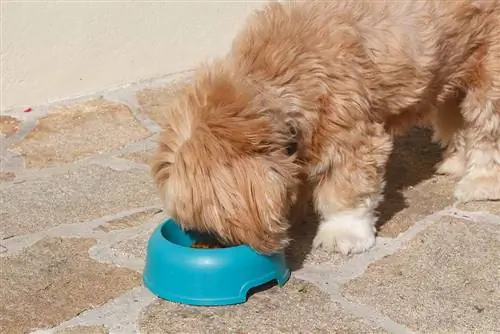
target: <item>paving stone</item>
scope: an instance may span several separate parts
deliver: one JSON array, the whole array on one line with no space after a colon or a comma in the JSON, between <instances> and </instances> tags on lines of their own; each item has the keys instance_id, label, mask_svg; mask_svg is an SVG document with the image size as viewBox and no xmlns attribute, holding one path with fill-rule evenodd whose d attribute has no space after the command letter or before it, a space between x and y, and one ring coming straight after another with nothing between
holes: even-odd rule
<instances>
[{"instance_id":1,"label":"paving stone","mask_svg":"<svg viewBox=\"0 0 500 334\"><path fill-rule=\"evenodd\" d=\"M23 157L10 150L4 148L2 145L5 145L5 142L0 138L0 172L10 172L15 174L19 171L24 170L25 164Z\"/></svg>"},{"instance_id":2,"label":"paving stone","mask_svg":"<svg viewBox=\"0 0 500 334\"><path fill-rule=\"evenodd\" d=\"M111 248L114 250L118 251L127 255L130 257L134 257L140 259L145 259L147 246L147 243L152 232L153 232L154 228L150 228L152 229L148 232L142 233L133 238L121 241L115 244Z\"/></svg>"},{"instance_id":3,"label":"paving stone","mask_svg":"<svg viewBox=\"0 0 500 334\"><path fill-rule=\"evenodd\" d=\"M495 225L484 223L476 223L449 218L444 218L413 239L406 248L371 265L362 276L346 285L345 292L350 298L362 303L371 305L397 322L403 324L421 333L500 333L500 274L498 263L498 254L500 254L500 230Z\"/></svg>"},{"instance_id":4,"label":"paving stone","mask_svg":"<svg viewBox=\"0 0 500 334\"><path fill-rule=\"evenodd\" d=\"M10 181L14 179L15 179L15 173L9 172L0 172L0 182L3 181Z\"/></svg>"},{"instance_id":5,"label":"paving stone","mask_svg":"<svg viewBox=\"0 0 500 334\"><path fill-rule=\"evenodd\" d=\"M388 167L387 176L387 184L385 200L380 207L380 236L391 237L396 236L410 228L417 221L452 204L453 200L452 194L455 181L448 177L434 175L434 166L441 158L441 149L430 142L430 134L428 130L416 128L411 130L408 135L398 139ZM291 233L293 241L287 251L287 257L292 268L296 269L309 264L338 265L346 261L348 257L322 250L311 250L312 241L316 233L318 217L311 216L302 223L293 227Z\"/></svg>"},{"instance_id":6,"label":"paving stone","mask_svg":"<svg viewBox=\"0 0 500 334\"><path fill-rule=\"evenodd\" d=\"M476 202L472 202L464 203L457 204L457 208L465 211L480 212L490 212L488 213L499 215L499 221L500 219L500 201L484 201L478 202L480 201Z\"/></svg>"},{"instance_id":7,"label":"paving stone","mask_svg":"<svg viewBox=\"0 0 500 334\"><path fill-rule=\"evenodd\" d=\"M133 161L137 163L143 164L150 165L150 161L153 155L153 152L135 152L125 157L125 158Z\"/></svg>"},{"instance_id":8,"label":"paving stone","mask_svg":"<svg viewBox=\"0 0 500 334\"><path fill-rule=\"evenodd\" d=\"M110 332L103 326L72 326L74 327L70 327L58 330L55 331L55 334L107 334Z\"/></svg>"},{"instance_id":9,"label":"paving stone","mask_svg":"<svg viewBox=\"0 0 500 334\"><path fill-rule=\"evenodd\" d=\"M165 109L170 102L174 94L177 84L178 83L174 83L160 87L147 88L137 93L136 97L139 104L144 112L153 120L161 126L165 119Z\"/></svg>"},{"instance_id":10,"label":"paving stone","mask_svg":"<svg viewBox=\"0 0 500 334\"><path fill-rule=\"evenodd\" d=\"M120 294L132 288L141 284L141 277L137 272L130 270L96 262L89 258L88 253L89 248L95 244L95 240L86 238L56 238L42 240L31 247L9 257L0 258L0 265L2 272L0 279L2 290L2 303L0 303L0 333L25 333L33 329L51 327L72 318L86 309L100 306ZM81 333L96 333L87 331Z\"/></svg>"},{"instance_id":11,"label":"paving stone","mask_svg":"<svg viewBox=\"0 0 500 334\"><path fill-rule=\"evenodd\" d=\"M350 258L336 253L331 253L322 249L311 250L312 237L315 235L315 228L314 223L311 224L305 223L298 228L292 231L292 237L296 238L286 250L287 262L288 266L293 270L301 268L305 265L315 265L319 264L331 266L341 264ZM113 245L111 249L118 251L131 257L140 258L144 258L146 254L147 243L149 238L155 227L153 226L150 230L140 234L133 238L121 241Z\"/></svg>"},{"instance_id":12,"label":"paving stone","mask_svg":"<svg viewBox=\"0 0 500 334\"><path fill-rule=\"evenodd\" d=\"M380 208L381 212L379 221L382 225L379 231L379 236L394 237L405 231L421 219L431 214L439 211L453 204L453 190L455 183L451 178L443 176L437 176L429 180L425 181L413 187L404 190L400 192L389 192L387 198Z\"/></svg>"},{"instance_id":13,"label":"paving stone","mask_svg":"<svg viewBox=\"0 0 500 334\"><path fill-rule=\"evenodd\" d=\"M152 148L153 147L145 147L145 148L138 151L127 154L120 156L120 158L130 160L140 164L150 165L150 161L152 157L154 154L156 147Z\"/></svg>"},{"instance_id":14,"label":"paving stone","mask_svg":"<svg viewBox=\"0 0 500 334\"><path fill-rule=\"evenodd\" d=\"M158 197L148 173L140 170L122 171L114 171L110 169L94 165L89 165L68 173L32 180L26 180L4 183L0 187L0 239L40 231L63 224L82 222L136 207L153 205L159 202Z\"/></svg>"},{"instance_id":15,"label":"paving stone","mask_svg":"<svg viewBox=\"0 0 500 334\"><path fill-rule=\"evenodd\" d=\"M425 129L414 128L407 135L396 140L394 149L387 168L387 185L385 191L385 199L379 208L380 214L379 224L381 224L379 234L383 236L396 236L405 231L420 219L453 204L453 189L455 182L451 177L435 176L435 164L441 160L441 149L435 144L431 143L431 132Z\"/></svg>"},{"instance_id":16,"label":"paving stone","mask_svg":"<svg viewBox=\"0 0 500 334\"><path fill-rule=\"evenodd\" d=\"M118 219L109 221L106 223L96 228L105 232L108 232L116 230L124 229L140 225L152 218L155 214L161 211L157 209L152 209L137 213Z\"/></svg>"},{"instance_id":17,"label":"paving stone","mask_svg":"<svg viewBox=\"0 0 500 334\"><path fill-rule=\"evenodd\" d=\"M352 316L345 314L335 303L331 302L329 297L314 286L308 283L294 279L290 279L283 289L276 287L253 295L245 304L223 307L195 307L176 304L160 300L150 305L144 310L139 322L140 332L145 334L150 333L248 333L382 333L382 331Z\"/></svg>"},{"instance_id":18,"label":"paving stone","mask_svg":"<svg viewBox=\"0 0 500 334\"><path fill-rule=\"evenodd\" d=\"M2 139L2 137L7 138L18 131L19 128L21 123L18 119L15 118L10 116L0 115L0 139Z\"/></svg>"},{"instance_id":19,"label":"paving stone","mask_svg":"<svg viewBox=\"0 0 500 334\"><path fill-rule=\"evenodd\" d=\"M338 265L350 258L337 253L333 253L322 249L312 249L312 243L317 231L319 218L311 212L303 222L300 222L292 226L289 234L292 241L285 251L288 265L292 270L296 270L308 265L316 265L320 264L328 266Z\"/></svg>"},{"instance_id":20,"label":"paving stone","mask_svg":"<svg viewBox=\"0 0 500 334\"><path fill-rule=\"evenodd\" d=\"M99 99L73 105L58 107L50 111L48 115L40 120L37 125L13 150L24 155L28 167L43 167L76 161L90 156L94 154L108 151L122 146L127 143L141 139L149 135L148 131L139 124L127 106L113 102Z\"/></svg>"}]
</instances>

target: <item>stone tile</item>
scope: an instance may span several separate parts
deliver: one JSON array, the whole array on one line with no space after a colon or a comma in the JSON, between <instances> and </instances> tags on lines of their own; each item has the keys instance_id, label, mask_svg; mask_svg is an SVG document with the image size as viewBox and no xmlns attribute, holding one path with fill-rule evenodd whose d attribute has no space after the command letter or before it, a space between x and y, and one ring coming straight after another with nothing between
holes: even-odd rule
<instances>
[{"instance_id":1,"label":"stone tile","mask_svg":"<svg viewBox=\"0 0 500 334\"><path fill-rule=\"evenodd\" d=\"M97 229L107 232L134 227L142 224L152 218L155 214L161 211L157 209L150 209L152 210L147 210L143 212L139 212L116 220L112 220L98 227Z\"/></svg>"},{"instance_id":2,"label":"stone tile","mask_svg":"<svg viewBox=\"0 0 500 334\"><path fill-rule=\"evenodd\" d=\"M83 326L75 326L62 329L58 330L55 331L55 334L107 334L110 332L103 326L85 326L81 325Z\"/></svg>"},{"instance_id":3,"label":"stone tile","mask_svg":"<svg viewBox=\"0 0 500 334\"><path fill-rule=\"evenodd\" d=\"M11 172L0 172L0 182L5 181L11 181L15 179L15 174Z\"/></svg>"},{"instance_id":4,"label":"stone tile","mask_svg":"<svg viewBox=\"0 0 500 334\"><path fill-rule=\"evenodd\" d=\"M174 83L160 87L147 88L137 93L136 97L139 104L144 112L153 120L161 126L165 119L165 108L167 107L175 93L176 88L179 83Z\"/></svg>"},{"instance_id":5,"label":"stone tile","mask_svg":"<svg viewBox=\"0 0 500 334\"><path fill-rule=\"evenodd\" d=\"M303 222L292 226L289 234L292 240L286 251L287 262L289 267L293 270L296 270L308 265L316 265L321 264L327 266L337 265L347 260L349 258L338 253L334 253L321 249L312 249L312 243L317 231L319 219L317 216L311 213Z\"/></svg>"},{"instance_id":6,"label":"stone tile","mask_svg":"<svg viewBox=\"0 0 500 334\"><path fill-rule=\"evenodd\" d=\"M496 226L470 222L449 218L444 218L413 239L406 248L371 265L363 276L347 284L344 291L350 298L362 303L371 305L397 322L405 325L421 333L500 333L500 273L499 269L500 239L500 232Z\"/></svg>"},{"instance_id":7,"label":"stone tile","mask_svg":"<svg viewBox=\"0 0 500 334\"><path fill-rule=\"evenodd\" d=\"M409 134L397 140L388 166L386 196L379 209L380 213L380 227L379 236L396 236L405 231L420 219L453 204L452 194L455 181L450 178L434 175L434 166L441 158L441 149L430 142L430 132L424 129L412 129ZM339 265L349 257L320 250L311 250L312 241L316 233L318 218L311 215L305 222L292 228L291 235L293 240L287 252L291 267L296 269L309 264Z\"/></svg>"},{"instance_id":8,"label":"stone tile","mask_svg":"<svg viewBox=\"0 0 500 334\"><path fill-rule=\"evenodd\" d=\"M3 141L0 136L0 172L4 172L6 173L10 172L12 173L16 173L23 170L25 166L25 163L23 157L8 149L6 149L1 145L5 145L5 141Z\"/></svg>"},{"instance_id":9,"label":"stone tile","mask_svg":"<svg viewBox=\"0 0 500 334\"><path fill-rule=\"evenodd\" d=\"M133 238L121 241L113 245L111 248L130 257L141 259L145 259L147 246L147 243L154 229L152 226L151 230L146 233L142 233Z\"/></svg>"},{"instance_id":10,"label":"stone tile","mask_svg":"<svg viewBox=\"0 0 500 334\"><path fill-rule=\"evenodd\" d=\"M150 165L150 161L153 155L153 152L148 152L146 151L142 152L135 152L127 156L125 158L133 161L137 163L143 164Z\"/></svg>"},{"instance_id":11,"label":"stone tile","mask_svg":"<svg viewBox=\"0 0 500 334\"><path fill-rule=\"evenodd\" d=\"M153 156L155 152L155 148L147 148L145 147L144 149L134 152L120 156L120 158L121 158L133 161L140 164L150 165L150 161Z\"/></svg>"},{"instance_id":12,"label":"stone tile","mask_svg":"<svg viewBox=\"0 0 500 334\"><path fill-rule=\"evenodd\" d=\"M13 117L9 116L0 115L0 140L2 137L7 138L17 132L20 126L21 122L17 119Z\"/></svg>"},{"instance_id":13,"label":"stone tile","mask_svg":"<svg viewBox=\"0 0 500 334\"><path fill-rule=\"evenodd\" d=\"M455 183L451 178L443 176L437 176L429 180L425 181L413 187L404 190L400 192L389 192L385 200L380 209L381 213L379 222L384 225L380 226L379 235L384 236L394 237L405 231L422 218L439 211L454 203L453 194L453 190Z\"/></svg>"},{"instance_id":14,"label":"stone tile","mask_svg":"<svg viewBox=\"0 0 500 334\"><path fill-rule=\"evenodd\" d=\"M145 334L150 333L249 333L381 333L382 331L352 316L345 314L335 303L331 302L329 297L314 286L308 283L294 279L290 279L283 289L277 287L255 294L244 304L225 307L194 307L176 304L160 300L150 305L144 310L139 322L140 332Z\"/></svg>"},{"instance_id":15,"label":"stone tile","mask_svg":"<svg viewBox=\"0 0 500 334\"><path fill-rule=\"evenodd\" d=\"M72 318L86 309L99 306L120 294L132 288L141 284L141 277L137 272L130 270L96 262L89 258L88 253L89 248L95 244L95 240L86 238L56 238L42 240L31 247L9 257L0 258L0 265L2 272L0 279L3 293L0 305L0 333L23 333L36 328L44 328L51 327ZM98 333L86 331L72 333Z\"/></svg>"},{"instance_id":16,"label":"stone tile","mask_svg":"<svg viewBox=\"0 0 500 334\"><path fill-rule=\"evenodd\" d=\"M108 168L91 165L67 173L33 180L27 180L5 183L0 188L0 238L9 237L40 231L63 224L82 222L136 207L152 205L159 202L157 194L150 177L147 172L137 170L125 171L114 171Z\"/></svg>"},{"instance_id":17,"label":"stone tile","mask_svg":"<svg viewBox=\"0 0 500 334\"><path fill-rule=\"evenodd\" d=\"M440 210L453 203L453 189L455 182L451 177L436 176L434 166L441 160L441 150L436 144L432 144L430 130L414 128L407 135L396 140L394 149L388 165L386 178L387 182L384 201L379 208L380 214L379 224L381 224L379 234L383 236L395 236L405 231L421 218Z\"/></svg>"},{"instance_id":18,"label":"stone tile","mask_svg":"<svg viewBox=\"0 0 500 334\"><path fill-rule=\"evenodd\" d=\"M457 208L465 211L480 212L487 212L493 214L499 215L500 217L500 201L485 201L483 202L473 202L457 204Z\"/></svg>"},{"instance_id":19,"label":"stone tile","mask_svg":"<svg viewBox=\"0 0 500 334\"><path fill-rule=\"evenodd\" d=\"M61 107L51 110L49 114L40 120L37 125L13 150L24 156L28 167L43 167L76 161L90 156L94 154L108 151L121 146L127 143L141 139L149 135L149 132L136 121L128 107L114 102L98 99L79 104Z\"/></svg>"}]
</instances>

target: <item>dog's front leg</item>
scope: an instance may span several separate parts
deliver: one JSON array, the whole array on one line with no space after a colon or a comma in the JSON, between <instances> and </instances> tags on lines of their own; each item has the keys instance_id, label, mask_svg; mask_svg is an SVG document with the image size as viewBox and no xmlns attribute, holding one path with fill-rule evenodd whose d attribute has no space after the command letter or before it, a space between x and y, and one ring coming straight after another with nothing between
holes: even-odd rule
<instances>
[{"instance_id":1,"label":"dog's front leg","mask_svg":"<svg viewBox=\"0 0 500 334\"><path fill-rule=\"evenodd\" d=\"M491 40L496 42L491 44L485 57L477 66L477 80L471 80L466 92L466 96L462 104L462 111L465 122L465 136L466 144L465 148L466 164L465 171L454 192L456 199L463 202L480 200L500 200L500 27L496 26Z\"/></svg>"},{"instance_id":2,"label":"dog's front leg","mask_svg":"<svg viewBox=\"0 0 500 334\"><path fill-rule=\"evenodd\" d=\"M350 138L351 146L345 146L347 142L337 144L330 147L330 153L324 157L330 157L322 161L323 166L316 169L322 171L317 176L318 183L314 191L314 200L316 208L322 219L313 243L314 247L320 247L345 254L364 252L374 245L376 230L375 225L377 220L376 209L381 199L384 185L384 176L386 164L392 148L392 139L379 127L377 131L368 131L359 136Z\"/></svg>"}]
</instances>

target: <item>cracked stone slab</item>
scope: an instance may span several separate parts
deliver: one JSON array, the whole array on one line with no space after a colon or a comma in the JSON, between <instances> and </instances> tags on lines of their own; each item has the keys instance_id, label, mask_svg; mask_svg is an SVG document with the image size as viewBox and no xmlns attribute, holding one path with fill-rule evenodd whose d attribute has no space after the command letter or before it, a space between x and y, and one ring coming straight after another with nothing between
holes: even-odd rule
<instances>
[{"instance_id":1,"label":"cracked stone slab","mask_svg":"<svg viewBox=\"0 0 500 334\"><path fill-rule=\"evenodd\" d=\"M486 223L479 223L446 217L442 219L417 236L402 250L370 265L363 276L346 284L344 294L350 299L363 304L370 305L393 320L421 333L491 333L500 331L500 272L498 268L498 254L500 254L500 232L496 226Z\"/></svg>"},{"instance_id":2,"label":"cracked stone slab","mask_svg":"<svg viewBox=\"0 0 500 334\"><path fill-rule=\"evenodd\" d=\"M90 238L52 238L42 240L19 253L8 257L0 258L0 265L2 272L0 279L2 290L2 303L0 303L0 333L22 333L39 328L46 328L54 326L77 315L86 309L96 307L132 288L141 284L140 274L131 270L97 262L90 259L88 255L89 248L95 244L95 240Z\"/></svg>"},{"instance_id":3,"label":"cracked stone slab","mask_svg":"<svg viewBox=\"0 0 500 334\"><path fill-rule=\"evenodd\" d=\"M150 134L133 116L129 108L125 105L100 99L70 105L56 107L50 111L48 115L40 119L35 127L18 143L11 149L25 157L27 167L44 167L71 162L85 158L97 153L106 152L124 145L130 142L144 138Z\"/></svg>"},{"instance_id":4,"label":"cracked stone slab","mask_svg":"<svg viewBox=\"0 0 500 334\"><path fill-rule=\"evenodd\" d=\"M88 165L66 173L42 177L38 179L29 179L17 182L4 183L0 188L0 238L9 238L20 235L42 231L63 224L77 223L136 207L152 205L158 201L157 194L150 177L146 172L138 170L124 171L120 172L94 165Z\"/></svg>"},{"instance_id":5,"label":"cracked stone slab","mask_svg":"<svg viewBox=\"0 0 500 334\"><path fill-rule=\"evenodd\" d=\"M159 300L147 307L143 312L139 321L140 333L194 333L198 334L205 333L337 333L382 333L383 331L359 319L344 313L340 307L330 300L329 296L310 283L298 280L292 278L283 289L276 287L253 295L245 304L222 307L196 307L177 304Z\"/></svg>"}]
</instances>

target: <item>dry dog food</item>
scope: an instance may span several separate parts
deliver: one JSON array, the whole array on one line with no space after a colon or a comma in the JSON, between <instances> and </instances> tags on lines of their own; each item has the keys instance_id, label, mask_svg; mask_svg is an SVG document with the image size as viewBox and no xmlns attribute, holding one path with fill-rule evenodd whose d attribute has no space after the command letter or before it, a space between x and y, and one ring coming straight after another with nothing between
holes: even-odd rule
<instances>
[{"instance_id":1,"label":"dry dog food","mask_svg":"<svg viewBox=\"0 0 500 334\"><path fill-rule=\"evenodd\" d=\"M226 246L216 241L198 241L200 242L196 242L191 245L191 248L209 249L220 248L225 248Z\"/></svg>"}]
</instances>

